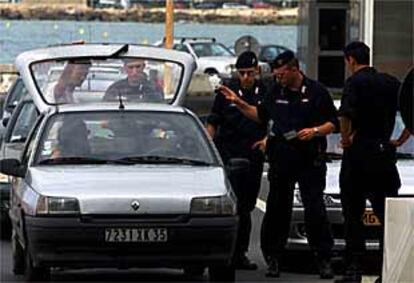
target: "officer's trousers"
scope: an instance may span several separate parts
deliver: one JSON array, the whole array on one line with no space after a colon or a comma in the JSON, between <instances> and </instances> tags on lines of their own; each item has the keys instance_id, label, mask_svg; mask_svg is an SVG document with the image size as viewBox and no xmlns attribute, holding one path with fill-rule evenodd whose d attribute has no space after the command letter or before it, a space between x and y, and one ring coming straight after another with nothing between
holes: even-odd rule
<instances>
[{"instance_id":1,"label":"officer's trousers","mask_svg":"<svg viewBox=\"0 0 414 283\"><path fill-rule=\"evenodd\" d=\"M400 181L394 158L392 152L375 152L375 148L379 144L361 144L357 143L350 148L345 150L343 156L340 175L341 199L345 224L345 233L346 247L345 262L348 268L353 269L360 269L360 264L358 260L365 252L365 230L363 222L363 215L366 208L366 200L368 199L376 216L380 219L381 225L379 230L380 254L382 257L383 237L383 229L385 205L385 198L397 196L400 185Z\"/></svg>"},{"instance_id":2,"label":"officer's trousers","mask_svg":"<svg viewBox=\"0 0 414 283\"><path fill-rule=\"evenodd\" d=\"M238 201L237 210L238 208L239 222L238 236L235 251L236 256L240 256L247 252L249 246L251 229L252 225L251 220L251 213L255 207L260 188L263 169L264 157L262 153L258 151L252 151L250 155L240 156L241 157L245 157L249 160L250 164L247 174L243 173L239 175L236 174L230 175L230 180L233 189L237 197Z\"/></svg>"},{"instance_id":3,"label":"officer's trousers","mask_svg":"<svg viewBox=\"0 0 414 283\"><path fill-rule=\"evenodd\" d=\"M270 185L266 209L262 224L261 237L261 246L263 254L265 258L272 257L280 258L286 245L289 232L295 183L299 184L300 194L304 209L305 227L310 247L317 255L319 259L329 259L331 256L331 250L333 245L333 241L323 199L323 193L326 181L326 163L322 160L302 160L299 153L295 162L289 159L289 152L282 150L275 155L279 158L270 162L269 179Z\"/></svg>"}]
</instances>

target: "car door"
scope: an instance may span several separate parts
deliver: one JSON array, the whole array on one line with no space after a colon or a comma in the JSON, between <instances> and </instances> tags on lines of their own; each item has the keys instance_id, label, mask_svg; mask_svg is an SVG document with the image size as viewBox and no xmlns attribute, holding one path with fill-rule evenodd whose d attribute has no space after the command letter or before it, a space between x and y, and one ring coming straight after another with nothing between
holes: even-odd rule
<instances>
[{"instance_id":1,"label":"car door","mask_svg":"<svg viewBox=\"0 0 414 283\"><path fill-rule=\"evenodd\" d=\"M2 154L2 158L10 158L19 159L23 150L26 141L31 129L35 122L39 114L37 109L32 100L24 100L17 106L8 124L1 152Z\"/></svg>"}]
</instances>

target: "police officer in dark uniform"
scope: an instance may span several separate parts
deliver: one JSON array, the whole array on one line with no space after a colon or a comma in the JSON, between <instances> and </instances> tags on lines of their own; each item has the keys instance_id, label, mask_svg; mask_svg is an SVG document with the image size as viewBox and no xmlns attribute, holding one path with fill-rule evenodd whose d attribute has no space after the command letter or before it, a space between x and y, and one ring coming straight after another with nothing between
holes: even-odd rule
<instances>
[{"instance_id":1,"label":"police officer in dark uniform","mask_svg":"<svg viewBox=\"0 0 414 283\"><path fill-rule=\"evenodd\" d=\"M364 226L362 220L365 209L366 199L370 200L374 212L382 224L384 217L385 198L397 196L398 190L401 184L396 166L395 146L390 144L390 139L394 126L397 109L398 99L399 81L392 76L380 73L373 68L369 67L370 53L369 47L361 42L353 42L345 47L344 51L346 64L352 75L346 81L340 109L341 137L341 143L344 149L340 175L341 200L345 222L346 255L345 260L346 266L344 278L337 282L361 282L361 270L358 260L365 251Z\"/></svg>"},{"instance_id":2,"label":"police officer in dark uniform","mask_svg":"<svg viewBox=\"0 0 414 283\"><path fill-rule=\"evenodd\" d=\"M260 187L264 160L264 153L257 147L256 142L264 138L266 134L266 127L245 117L236 107L221 95L216 95L212 109L207 121L207 130L214 141L218 149L225 164L232 158L244 158L249 160L250 164L248 173L241 176L230 176L230 181L238 199L239 228L235 254L235 264L237 269L248 269L252 270L257 269L257 265L249 260L246 254L248 250L251 228L251 212L254 208ZM260 80L256 79L258 72L258 61L256 55L250 51L246 51L239 56L236 63L237 73L237 77L223 82L223 84L236 93L239 98L247 103L254 105L258 105L263 98L264 87Z\"/></svg>"},{"instance_id":3,"label":"police officer in dark uniform","mask_svg":"<svg viewBox=\"0 0 414 283\"><path fill-rule=\"evenodd\" d=\"M272 277L279 277L279 262L286 244L290 226L290 221L294 188L298 182L305 213L306 231L311 249L316 254L319 265L321 278L328 279L333 277L330 260L333 243L323 198L323 192L325 187L326 167L324 156L327 144L325 136L334 131L339 126L334 105L329 93L321 84L306 77L299 69L298 61L292 51L286 51L278 56L272 64L273 73L278 81L272 82L269 86L263 103L255 107L242 100L230 90L223 87L221 91L229 101L233 102L247 117L271 126L272 130L267 140L267 151L270 168L268 173L270 186L266 210L262 225L261 242L262 250L268 265L268 271L266 275Z\"/></svg>"}]
</instances>

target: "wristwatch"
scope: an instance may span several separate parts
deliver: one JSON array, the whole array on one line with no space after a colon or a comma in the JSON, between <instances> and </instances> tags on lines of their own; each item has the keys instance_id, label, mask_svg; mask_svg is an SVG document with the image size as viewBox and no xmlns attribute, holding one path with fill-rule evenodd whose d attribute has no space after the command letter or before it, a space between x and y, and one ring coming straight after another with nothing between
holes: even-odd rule
<instances>
[{"instance_id":1,"label":"wristwatch","mask_svg":"<svg viewBox=\"0 0 414 283\"><path fill-rule=\"evenodd\" d=\"M315 136L319 136L320 132L319 133L319 128L318 127L314 127L313 130L313 131L315 135Z\"/></svg>"}]
</instances>

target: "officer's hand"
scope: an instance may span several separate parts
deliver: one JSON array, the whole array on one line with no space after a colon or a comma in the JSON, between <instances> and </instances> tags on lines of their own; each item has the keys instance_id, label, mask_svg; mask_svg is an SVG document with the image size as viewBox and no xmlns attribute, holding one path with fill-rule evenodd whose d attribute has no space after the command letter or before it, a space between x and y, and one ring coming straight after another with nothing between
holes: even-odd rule
<instances>
[{"instance_id":1,"label":"officer's hand","mask_svg":"<svg viewBox=\"0 0 414 283\"><path fill-rule=\"evenodd\" d=\"M263 139L258 141L253 144L252 149L258 149L264 153L266 149L267 143L267 137Z\"/></svg>"},{"instance_id":2,"label":"officer's hand","mask_svg":"<svg viewBox=\"0 0 414 283\"><path fill-rule=\"evenodd\" d=\"M218 89L219 93L220 93L225 96L226 99L232 103L233 103L237 104L239 99L237 95L229 88L223 85L221 85Z\"/></svg>"},{"instance_id":3,"label":"officer's hand","mask_svg":"<svg viewBox=\"0 0 414 283\"><path fill-rule=\"evenodd\" d=\"M340 140L340 144L342 148L346 148L351 146L352 144L352 137L350 136L345 138L344 137Z\"/></svg>"},{"instance_id":4,"label":"officer's hand","mask_svg":"<svg viewBox=\"0 0 414 283\"><path fill-rule=\"evenodd\" d=\"M298 133L298 139L302 141L308 141L315 137L316 133L314 129L312 128L307 128L300 130Z\"/></svg>"}]
</instances>

